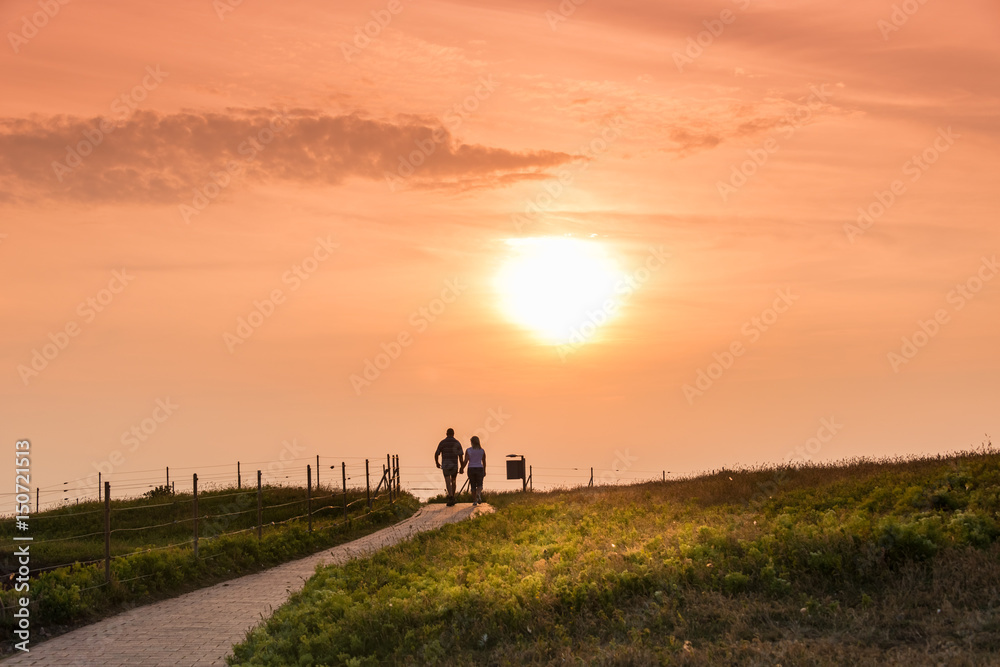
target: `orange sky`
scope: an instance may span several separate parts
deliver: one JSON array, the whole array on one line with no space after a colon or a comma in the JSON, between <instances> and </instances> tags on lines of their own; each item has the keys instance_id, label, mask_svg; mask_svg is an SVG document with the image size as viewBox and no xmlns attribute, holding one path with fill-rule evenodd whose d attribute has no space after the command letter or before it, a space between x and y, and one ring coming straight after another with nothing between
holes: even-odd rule
<instances>
[{"instance_id":1,"label":"orange sky","mask_svg":"<svg viewBox=\"0 0 1000 667\"><path fill-rule=\"evenodd\" d=\"M592 467L607 480L810 456L818 460L945 451L976 444L998 431L1000 287L996 173L1000 103L1000 10L993 2L771 2L443 1L235 2L12 1L0 5L5 44L0 50L0 272L4 275L0 434L34 441L34 480L45 489L85 477L117 455L111 481L139 479L138 471L277 459L293 441L305 457L402 456L405 481L422 486L435 444L450 425L464 443L475 430L496 427L485 444L496 466L504 453L526 453L541 482L572 481L559 468ZM585 240L630 276L655 255L665 256L584 344L561 349L510 318L495 278L519 247L509 240L554 237ZM369 385L351 380L402 336L409 341ZM244 341L237 324L256 309L269 313ZM151 429L138 444L122 435L145 420ZM497 466L486 487L506 488Z\"/></svg>"}]
</instances>

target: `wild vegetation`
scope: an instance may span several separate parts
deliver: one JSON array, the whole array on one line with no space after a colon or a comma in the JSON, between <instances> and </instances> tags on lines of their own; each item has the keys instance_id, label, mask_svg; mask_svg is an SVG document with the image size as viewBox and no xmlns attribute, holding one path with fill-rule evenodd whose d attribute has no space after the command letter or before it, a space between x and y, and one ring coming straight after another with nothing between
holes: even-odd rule
<instances>
[{"instance_id":1,"label":"wild vegetation","mask_svg":"<svg viewBox=\"0 0 1000 667\"><path fill-rule=\"evenodd\" d=\"M369 514L363 489L347 491L349 522L344 522L342 493L314 490L312 533L307 530L305 488L266 485L262 490L263 520L262 540L257 538L257 490L225 488L199 493L199 558L193 558L193 507L191 494L147 493L145 497L112 501L111 584L104 582L104 504L93 502L33 514L30 519L32 572L30 585L32 632L43 637L125 608L175 595L301 557L356 538L411 515L420 505L414 497L403 493L391 506L386 496L379 498ZM12 590L8 574L18 570L12 547L0 551L0 570L6 575L0 597L0 625L5 639L13 636L15 600L25 594ZM16 527L11 519L0 521L0 543L12 545Z\"/></svg>"},{"instance_id":2,"label":"wild vegetation","mask_svg":"<svg viewBox=\"0 0 1000 667\"><path fill-rule=\"evenodd\" d=\"M293 599L234 648L233 665L519 665L577 663L604 665L830 664L995 664L1000 651L1000 455L987 446L979 452L918 460L850 461L834 465L726 470L682 481L489 496L497 513L447 527L366 558L321 569Z\"/></svg>"}]
</instances>

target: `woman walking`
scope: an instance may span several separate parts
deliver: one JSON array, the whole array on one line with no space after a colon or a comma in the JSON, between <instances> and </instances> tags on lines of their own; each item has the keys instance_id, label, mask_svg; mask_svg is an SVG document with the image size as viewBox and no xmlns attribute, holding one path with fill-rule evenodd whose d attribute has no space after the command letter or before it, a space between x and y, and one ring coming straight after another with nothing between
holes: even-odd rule
<instances>
[{"instance_id":1,"label":"woman walking","mask_svg":"<svg viewBox=\"0 0 1000 667\"><path fill-rule=\"evenodd\" d=\"M473 507L483 502L481 495L483 485L483 481L486 474L486 452L482 447L478 436L471 437L471 447L466 450L464 463L468 468L468 476L470 483L470 488L473 500Z\"/></svg>"}]
</instances>

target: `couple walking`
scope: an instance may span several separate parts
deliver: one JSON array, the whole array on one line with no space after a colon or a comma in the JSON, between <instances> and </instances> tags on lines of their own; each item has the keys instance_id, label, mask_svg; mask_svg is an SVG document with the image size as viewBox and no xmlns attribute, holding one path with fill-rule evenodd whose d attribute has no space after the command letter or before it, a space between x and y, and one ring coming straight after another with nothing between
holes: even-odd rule
<instances>
[{"instance_id":1,"label":"couple walking","mask_svg":"<svg viewBox=\"0 0 1000 667\"><path fill-rule=\"evenodd\" d=\"M464 451L461 444L454 436L454 431L451 427L446 430L446 438L440 442L435 453L435 461L437 468L442 469L445 479L448 499L447 506L455 506L457 475L463 472L468 466L468 474L474 507L482 502L481 493L486 470L486 454L480 443L478 436L471 436L471 447Z\"/></svg>"}]
</instances>

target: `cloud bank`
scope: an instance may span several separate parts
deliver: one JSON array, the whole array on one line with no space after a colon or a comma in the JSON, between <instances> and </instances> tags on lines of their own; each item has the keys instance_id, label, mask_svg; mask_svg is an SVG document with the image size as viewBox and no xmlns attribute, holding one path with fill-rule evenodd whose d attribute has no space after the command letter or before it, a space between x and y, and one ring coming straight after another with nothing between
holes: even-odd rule
<instances>
[{"instance_id":1,"label":"cloud bank","mask_svg":"<svg viewBox=\"0 0 1000 667\"><path fill-rule=\"evenodd\" d=\"M505 184L544 176L545 170L573 159L569 154L545 150L516 152L501 148L460 143L447 128L426 118L402 117L392 120L369 119L357 114L333 116L306 109L288 111L262 108L200 113L140 111L126 119L61 116L0 119L0 199L96 202L176 203L207 184L227 180L281 181L304 185L336 186L351 178L387 181L392 189L407 187L442 188Z\"/></svg>"}]
</instances>

